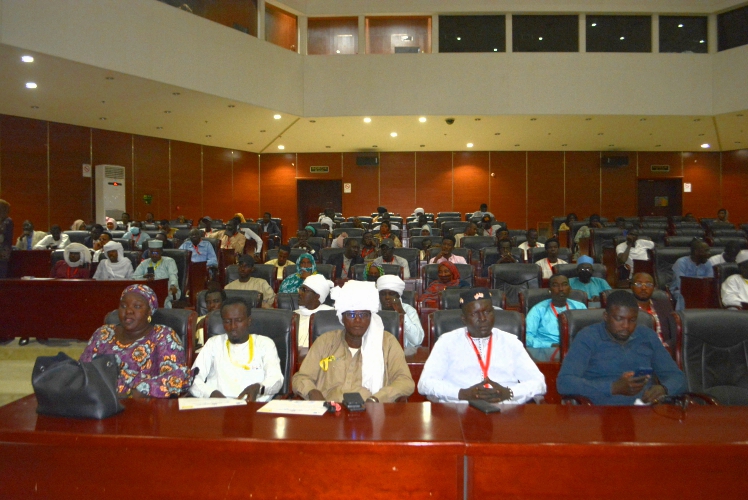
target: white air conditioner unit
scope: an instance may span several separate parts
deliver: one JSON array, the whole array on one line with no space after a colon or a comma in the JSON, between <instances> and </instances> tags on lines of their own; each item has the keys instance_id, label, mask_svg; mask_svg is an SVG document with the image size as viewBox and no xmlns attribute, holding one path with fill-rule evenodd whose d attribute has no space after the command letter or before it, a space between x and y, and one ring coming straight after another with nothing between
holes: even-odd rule
<instances>
[{"instance_id":1,"label":"white air conditioner unit","mask_svg":"<svg viewBox=\"0 0 748 500\"><path fill-rule=\"evenodd\" d=\"M95 179L96 187L95 191L96 203L96 222L105 226L106 217L111 217L119 221L122 213L126 211L126 182L126 171L124 167L115 165L97 165L95 168Z\"/></svg>"}]
</instances>

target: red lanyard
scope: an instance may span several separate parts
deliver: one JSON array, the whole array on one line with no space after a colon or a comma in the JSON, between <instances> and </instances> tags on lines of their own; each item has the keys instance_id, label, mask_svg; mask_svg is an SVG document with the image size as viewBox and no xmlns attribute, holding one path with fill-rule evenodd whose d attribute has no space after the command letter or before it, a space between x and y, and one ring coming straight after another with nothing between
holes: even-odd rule
<instances>
[{"instance_id":1,"label":"red lanyard","mask_svg":"<svg viewBox=\"0 0 748 500\"><path fill-rule=\"evenodd\" d=\"M71 269L69 266L66 272L68 280L69 279L71 278L71 274L70 273ZM73 273L74 278L76 276L77 276L79 269L80 268L74 268L75 270Z\"/></svg>"},{"instance_id":2,"label":"red lanyard","mask_svg":"<svg viewBox=\"0 0 748 500\"><path fill-rule=\"evenodd\" d=\"M195 251L199 256L200 254L198 247L198 246L193 245Z\"/></svg>"},{"instance_id":3,"label":"red lanyard","mask_svg":"<svg viewBox=\"0 0 748 500\"><path fill-rule=\"evenodd\" d=\"M551 302L551 307L552 311L557 318L558 316L558 312L553 304ZM568 306L567 306L563 309L568 309Z\"/></svg>"},{"instance_id":4,"label":"red lanyard","mask_svg":"<svg viewBox=\"0 0 748 500\"><path fill-rule=\"evenodd\" d=\"M491 334L488 344L488 352L486 356L486 362L484 363L479 351L474 341L470 335L466 333L467 336L470 341L479 362L479 364L483 374L483 381L489 378L488 372L490 365L491 361L492 345L493 335ZM483 386L490 389L491 385L487 383Z\"/></svg>"},{"instance_id":5,"label":"red lanyard","mask_svg":"<svg viewBox=\"0 0 748 500\"><path fill-rule=\"evenodd\" d=\"M667 348L667 344L664 340L662 334L661 326L658 315L652 306L651 299L646 307L648 308L643 310L652 316L656 334L658 335L659 339L663 345Z\"/></svg>"}]
</instances>

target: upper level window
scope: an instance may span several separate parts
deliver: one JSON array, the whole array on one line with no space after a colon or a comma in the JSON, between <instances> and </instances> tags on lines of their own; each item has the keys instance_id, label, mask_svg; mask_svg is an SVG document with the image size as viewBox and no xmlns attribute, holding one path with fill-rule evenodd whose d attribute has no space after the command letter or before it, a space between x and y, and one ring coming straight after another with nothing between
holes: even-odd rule
<instances>
[{"instance_id":1,"label":"upper level window","mask_svg":"<svg viewBox=\"0 0 748 500\"><path fill-rule=\"evenodd\" d=\"M257 0L248 0L225 2L226 1L204 0L158 0L164 3L168 4L220 24L227 26L256 37L257 36L258 16Z\"/></svg>"},{"instance_id":2,"label":"upper level window","mask_svg":"<svg viewBox=\"0 0 748 500\"><path fill-rule=\"evenodd\" d=\"M265 6L265 40L269 42L292 51L297 51L298 33L297 25L298 25L296 16L283 10L266 3Z\"/></svg>"},{"instance_id":3,"label":"upper level window","mask_svg":"<svg viewBox=\"0 0 748 500\"><path fill-rule=\"evenodd\" d=\"M718 50L721 51L748 44L748 6L747 6L718 15L717 21L718 29Z\"/></svg>"},{"instance_id":4,"label":"upper level window","mask_svg":"<svg viewBox=\"0 0 748 500\"><path fill-rule=\"evenodd\" d=\"M307 53L310 55L335 55L356 54L358 51L358 18L354 17L348 17L344 18L308 18L308 30Z\"/></svg>"},{"instance_id":5,"label":"upper level window","mask_svg":"<svg viewBox=\"0 0 748 500\"><path fill-rule=\"evenodd\" d=\"M418 53L431 53L431 16L420 16L418 17L366 17L367 54Z\"/></svg>"},{"instance_id":6,"label":"upper level window","mask_svg":"<svg viewBox=\"0 0 748 500\"><path fill-rule=\"evenodd\" d=\"M651 16L605 16L587 15L586 20L586 52L651 52L652 41L651 30Z\"/></svg>"},{"instance_id":7,"label":"upper level window","mask_svg":"<svg viewBox=\"0 0 748 500\"><path fill-rule=\"evenodd\" d=\"M475 16L439 16L439 52L505 52L506 38L505 15L477 15Z\"/></svg>"},{"instance_id":8,"label":"upper level window","mask_svg":"<svg viewBox=\"0 0 748 500\"><path fill-rule=\"evenodd\" d=\"M514 52L577 52L579 48L579 35L578 16L572 15L514 15L512 19L512 40Z\"/></svg>"},{"instance_id":9,"label":"upper level window","mask_svg":"<svg viewBox=\"0 0 748 500\"><path fill-rule=\"evenodd\" d=\"M708 53L707 35L708 31L707 24L707 17L702 16L698 17L694 16L659 16L659 49L661 53Z\"/></svg>"}]
</instances>

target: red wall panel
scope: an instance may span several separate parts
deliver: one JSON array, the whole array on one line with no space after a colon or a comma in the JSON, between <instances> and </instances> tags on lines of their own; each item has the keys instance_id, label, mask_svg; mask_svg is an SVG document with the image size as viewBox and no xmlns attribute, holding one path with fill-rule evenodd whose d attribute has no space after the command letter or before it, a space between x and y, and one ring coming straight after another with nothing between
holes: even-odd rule
<instances>
[{"instance_id":1,"label":"red wall panel","mask_svg":"<svg viewBox=\"0 0 748 500\"><path fill-rule=\"evenodd\" d=\"M427 212L436 213L444 211L453 211L453 183L452 152L417 152L415 156L416 174L416 205L406 213L400 212L405 216L410 215L415 207L422 207Z\"/></svg>"},{"instance_id":2,"label":"red wall panel","mask_svg":"<svg viewBox=\"0 0 748 500\"><path fill-rule=\"evenodd\" d=\"M380 158L380 204L393 213L399 213L404 217L411 214L417 206L415 188L416 177L415 166L415 153L401 153L381 153ZM372 207L361 207L364 212L372 213L376 211L376 206Z\"/></svg>"},{"instance_id":3,"label":"red wall panel","mask_svg":"<svg viewBox=\"0 0 748 500\"><path fill-rule=\"evenodd\" d=\"M566 152L565 157L565 209L557 215L561 216L573 212L581 218L600 212L600 154L596 152Z\"/></svg>"},{"instance_id":4,"label":"red wall panel","mask_svg":"<svg viewBox=\"0 0 748 500\"><path fill-rule=\"evenodd\" d=\"M638 200L637 169L635 155L631 155L628 167L601 167L601 206L600 215L611 220L618 216L638 216Z\"/></svg>"},{"instance_id":5,"label":"red wall panel","mask_svg":"<svg viewBox=\"0 0 748 500\"><path fill-rule=\"evenodd\" d=\"M717 210L721 207L722 193L720 185L721 180L720 153L683 153L683 183L692 183L692 192L683 194L683 213L692 212L695 217L716 217Z\"/></svg>"},{"instance_id":6,"label":"red wall panel","mask_svg":"<svg viewBox=\"0 0 748 500\"><path fill-rule=\"evenodd\" d=\"M59 224L63 230L69 229L74 220L79 219L87 221L93 218L95 208L92 203L93 199L93 177L82 177L82 165L91 163L90 145L91 141L91 129L77 126L55 123L49 123L50 198L49 202L51 218L50 224Z\"/></svg>"},{"instance_id":7,"label":"red wall panel","mask_svg":"<svg viewBox=\"0 0 748 500\"><path fill-rule=\"evenodd\" d=\"M240 212L247 218L257 219L263 217L259 205L259 158L258 154L234 150L233 155L234 200L236 211Z\"/></svg>"},{"instance_id":8,"label":"red wall panel","mask_svg":"<svg viewBox=\"0 0 748 500\"><path fill-rule=\"evenodd\" d=\"M748 197L748 149L743 150L725 152L721 154L722 160L722 207L728 209L729 220L735 223L743 223L748 222L748 203L745 202Z\"/></svg>"},{"instance_id":9,"label":"red wall panel","mask_svg":"<svg viewBox=\"0 0 748 500\"><path fill-rule=\"evenodd\" d=\"M680 152L640 152L640 153L630 153L630 164L638 162L638 177L642 179L666 178L681 177L683 176L682 160ZM669 165L671 169L667 172L652 172L651 165Z\"/></svg>"},{"instance_id":10,"label":"red wall panel","mask_svg":"<svg viewBox=\"0 0 748 500\"><path fill-rule=\"evenodd\" d=\"M527 160L528 180L528 188L527 207L529 227L536 227L539 222L549 223L554 216L562 215L564 211L564 173L563 166L564 156L563 152L528 152Z\"/></svg>"},{"instance_id":11,"label":"red wall panel","mask_svg":"<svg viewBox=\"0 0 748 500\"><path fill-rule=\"evenodd\" d=\"M133 135L112 131L96 129L92 129L92 162L93 167L103 164L116 165L124 167L126 171L126 211L134 218L135 180L133 174ZM95 170L92 177L95 181ZM93 203L95 211L95 197ZM95 195L95 182L94 183L94 197Z\"/></svg>"},{"instance_id":12,"label":"red wall panel","mask_svg":"<svg viewBox=\"0 0 748 500\"><path fill-rule=\"evenodd\" d=\"M47 122L10 116L0 116L0 196L11 204L10 215L14 222L14 239L21 235L23 220L30 220L37 230L47 231L49 225L48 200L47 149Z\"/></svg>"},{"instance_id":13,"label":"red wall panel","mask_svg":"<svg viewBox=\"0 0 748 500\"><path fill-rule=\"evenodd\" d=\"M454 173L453 180L454 200L453 209L464 214L478 210L482 203L489 203L489 152L454 152L453 157Z\"/></svg>"},{"instance_id":14,"label":"red wall panel","mask_svg":"<svg viewBox=\"0 0 748 500\"><path fill-rule=\"evenodd\" d=\"M171 218L169 211L169 141L165 139L144 136L134 135L134 211L131 215L136 220L145 219L148 212L153 213L156 219ZM150 204L144 199L149 194L152 198Z\"/></svg>"},{"instance_id":15,"label":"red wall panel","mask_svg":"<svg viewBox=\"0 0 748 500\"><path fill-rule=\"evenodd\" d=\"M272 216L281 218L283 225L283 242L287 241L290 235L294 235L298 228L296 174L296 154L262 154L260 160L260 208L262 212L271 212Z\"/></svg>"},{"instance_id":16,"label":"red wall panel","mask_svg":"<svg viewBox=\"0 0 748 500\"><path fill-rule=\"evenodd\" d=\"M343 156L343 183L350 183L352 188L349 194L343 193L343 213L346 217L371 214L379 204L379 194L380 168L375 166L357 166L356 161L357 153L345 153Z\"/></svg>"},{"instance_id":17,"label":"red wall panel","mask_svg":"<svg viewBox=\"0 0 748 500\"><path fill-rule=\"evenodd\" d=\"M206 215L226 221L232 217L237 211L234 202L234 193L232 163L232 151L228 149L207 146L203 146L203 207Z\"/></svg>"},{"instance_id":18,"label":"red wall panel","mask_svg":"<svg viewBox=\"0 0 748 500\"><path fill-rule=\"evenodd\" d=\"M171 164L170 175L171 199L171 219L177 218L180 214L191 220L196 224L198 219L206 214L203 210L202 173L201 155L202 149L200 145L178 141L170 141L170 160Z\"/></svg>"},{"instance_id":19,"label":"red wall panel","mask_svg":"<svg viewBox=\"0 0 748 500\"><path fill-rule=\"evenodd\" d=\"M490 179L490 199L488 203L488 209L496 216L497 220L506 222L509 228L522 229L535 226L535 224L528 225L527 212L527 156L525 152L490 152L490 173L494 175ZM475 206L472 211L478 210L479 206Z\"/></svg>"}]
</instances>

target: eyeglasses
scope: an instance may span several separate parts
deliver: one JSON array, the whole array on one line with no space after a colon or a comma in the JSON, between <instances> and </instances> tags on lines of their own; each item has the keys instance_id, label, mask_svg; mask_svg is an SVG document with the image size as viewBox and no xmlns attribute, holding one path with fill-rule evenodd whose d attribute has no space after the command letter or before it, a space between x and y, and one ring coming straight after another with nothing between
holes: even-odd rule
<instances>
[{"instance_id":1,"label":"eyeglasses","mask_svg":"<svg viewBox=\"0 0 748 500\"><path fill-rule=\"evenodd\" d=\"M358 319L361 320L367 319L371 317L371 311L347 311L342 314L342 316L350 320Z\"/></svg>"},{"instance_id":2,"label":"eyeglasses","mask_svg":"<svg viewBox=\"0 0 748 500\"><path fill-rule=\"evenodd\" d=\"M649 288L654 288L654 284L652 283L635 282L633 285L635 286L633 287L637 287L642 288L640 287Z\"/></svg>"}]
</instances>

